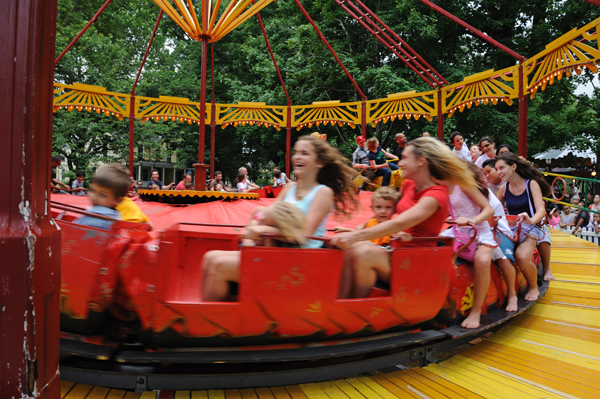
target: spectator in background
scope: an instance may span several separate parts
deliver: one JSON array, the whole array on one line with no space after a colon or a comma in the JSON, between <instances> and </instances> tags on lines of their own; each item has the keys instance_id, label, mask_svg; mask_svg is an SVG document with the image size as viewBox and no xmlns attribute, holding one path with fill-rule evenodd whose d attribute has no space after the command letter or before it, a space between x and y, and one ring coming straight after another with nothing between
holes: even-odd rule
<instances>
[{"instance_id":1,"label":"spectator in background","mask_svg":"<svg viewBox=\"0 0 600 399\"><path fill-rule=\"evenodd\" d=\"M395 141L397 142L398 146L396 150L396 155L399 161L400 160L402 159L402 153L406 147L407 141L407 139L404 133L397 133L395 136Z\"/></svg>"},{"instance_id":2,"label":"spectator in background","mask_svg":"<svg viewBox=\"0 0 600 399\"><path fill-rule=\"evenodd\" d=\"M497 155L500 155L506 152L514 153L511 147L507 144L501 144L497 149Z\"/></svg>"},{"instance_id":3,"label":"spectator in background","mask_svg":"<svg viewBox=\"0 0 600 399\"><path fill-rule=\"evenodd\" d=\"M422 135L422 137L431 137L429 132L423 132Z\"/></svg>"},{"instance_id":4,"label":"spectator in background","mask_svg":"<svg viewBox=\"0 0 600 399\"><path fill-rule=\"evenodd\" d=\"M241 167L238 169L238 173L246 175L246 183L250 189L251 188L253 190L260 189L260 186L259 186L253 182L248 178L248 172L246 168L245 167Z\"/></svg>"},{"instance_id":5,"label":"spectator in background","mask_svg":"<svg viewBox=\"0 0 600 399\"><path fill-rule=\"evenodd\" d=\"M72 190L71 190L73 195L83 196L87 195L86 194L87 189L83 187L83 182L85 178L85 175L83 171L78 171L76 174L76 178L72 183Z\"/></svg>"},{"instance_id":6,"label":"spectator in background","mask_svg":"<svg viewBox=\"0 0 600 399\"><path fill-rule=\"evenodd\" d=\"M571 212L571 207L567 205L565 205L562 214L560 215L560 219L559 226L562 228L568 227L574 225L575 214Z\"/></svg>"},{"instance_id":7,"label":"spectator in background","mask_svg":"<svg viewBox=\"0 0 600 399\"><path fill-rule=\"evenodd\" d=\"M253 190L253 189L248 183L246 174L240 172L237 178L237 186L238 192L248 192Z\"/></svg>"},{"instance_id":8,"label":"spectator in background","mask_svg":"<svg viewBox=\"0 0 600 399\"><path fill-rule=\"evenodd\" d=\"M499 191L500 187L504 184L501 179L498 175L495 167L496 159L487 159L483 164L483 172L489 189L497 196Z\"/></svg>"},{"instance_id":9,"label":"spectator in background","mask_svg":"<svg viewBox=\"0 0 600 399\"><path fill-rule=\"evenodd\" d=\"M278 167L274 167L273 170L273 180L274 184L273 187L277 187L284 186L288 183L289 183L293 182L287 177L285 173L281 172L281 169Z\"/></svg>"},{"instance_id":10,"label":"spectator in background","mask_svg":"<svg viewBox=\"0 0 600 399\"><path fill-rule=\"evenodd\" d=\"M572 199L576 197L579 201L579 192L577 186L573 183L572 183L568 185L571 189L571 193L572 197L571 197Z\"/></svg>"},{"instance_id":11,"label":"spectator in background","mask_svg":"<svg viewBox=\"0 0 600 399\"><path fill-rule=\"evenodd\" d=\"M450 138L450 142L454 147L452 151L455 155L464 160L469 162L473 162L473 160L467 146L465 145L463 137L460 132L456 131L451 133Z\"/></svg>"},{"instance_id":12,"label":"spectator in background","mask_svg":"<svg viewBox=\"0 0 600 399\"><path fill-rule=\"evenodd\" d=\"M51 157L51 183L50 181L51 189L52 193L60 193L65 194L69 192L70 190L69 186L66 184L57 180L56 175L55 169L60 165L62 161L60 157L56 155Z\"/></svg>"},{"instance_id":13,"label":"spectator in background","mask_svg":"<svg viewBox=\"0 0 600 399\"><path fill-rule=\"evenodd\" d=\"M576 236L580 228L586 228L590 221L589 213L586 210L580 209L576 216L574 220L574 228L572 234Z\"/></svg>"},{"instance_id":14,"label":"spectator in background","mask_svg":"<svg viewBox=\"0 0 600 399\"><path fill-rule=\"evenodd\" d=\"M470 153L474 163L475 162L476 162L478 158L482 155L482 153L478 145L476 144L475 144L470 147Z\"/></svg>"},{"instance_id":15,"label":"spectator in background","mask_svg":"<svg viewBox=\"0 0 600 399\"><path fill-rule=\"evenodd\" d=\"M189 173L186 173L183 180L180 182L178 184L175 189L176 190L186 190L186 184L189 183L191 187L192 177L193 176Z\"/></svg>"},{"instance_id":16,"label":"spectator in background","mask_svg":"<svg viewBox=\"0 0 600 399\"><path fill-rule=\"evenodd\" d=\"M138 181L136 186L135 189L136 194L139 192L137 191L143 189L143 183L142 181Z\"/></svg>"},{"instance_id":17,"label":"spectator in background","mask_svg":"<svg viewBox=\"0 0 600 399\"><path fill-rule=\"evenodd\" d=\"M170 185L163 185L163 184L159 179L159 173L157 169L153 170L151 175L151 179L148 184L148 188L151 188L152 185L157 185L158 189L167 190L171 188L175 183L174 182L169 184Z\"/></svg>"},{"instance_id":18,"label":"spectator in background","mask_svg":"<svg viewBox=\"0 0 600 399\"><path fill-rule=\"evenodd\" d=\"M486 137L481 138L478 144L480 148L483 153L483 155L479 157L475 163L481 168L483 163L488 159L493 159L497 156L495 148L495 143L491 137L486 136Z\"/></svg>"},{"instance_id":19,"label":"spectator in background","mask_svg":"<svg viewBox=\"0 0 600 399\"><path fill-rule=\"evenodd\" d=\"M224 185L222 172L220 171L216 171L215 174L215 178L210 181L209 188L210 191L217 191L216 189L216 185L219 184Z\"/></svg>"}]
</instances>

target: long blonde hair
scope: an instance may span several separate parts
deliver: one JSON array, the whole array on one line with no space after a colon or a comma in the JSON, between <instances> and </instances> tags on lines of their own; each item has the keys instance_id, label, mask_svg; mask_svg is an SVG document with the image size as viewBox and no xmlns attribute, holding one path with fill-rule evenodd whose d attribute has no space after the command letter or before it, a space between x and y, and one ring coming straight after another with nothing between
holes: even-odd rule
<instances>
[{"instance_id":1,"label":"long blonde hair","mask_svg":"<svg viewBox=\"0 0 600 399\"><path fill-rule=\"evenodd\" d=\"M416 157L422 156L426 158L431 176L436 180L449 182L458 185L463 189L468 190L475 190L478 188L473 176L467 165L450 150L446 145L434 138L423 137L410 141L407 146L413 146Z\"/></svg>"},{"instance_id":2,"label":"long blonde hair","mask_svg":"<svg viewBox=\"0 0 600 399\"><path fill-rule=\"evenodd\" d=\"M266 217L270 219L273 223L274 227L278 228L283 236L302 245L306 243L307 240L302 231L305 225L305 217L301 210L294 204L282 201L275 202L265 209Z\"/></svg>"}]
</instances>

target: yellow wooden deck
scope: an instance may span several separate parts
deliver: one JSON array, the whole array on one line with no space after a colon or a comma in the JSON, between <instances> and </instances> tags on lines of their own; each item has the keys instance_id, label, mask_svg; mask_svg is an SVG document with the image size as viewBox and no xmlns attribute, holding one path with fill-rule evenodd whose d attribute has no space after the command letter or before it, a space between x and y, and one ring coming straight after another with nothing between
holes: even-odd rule
<instances>
[{"instance_id":1,"label":"yellow wooden deck","mask_svg":"<svg viewBox=\"0 0 600 399\"><path fill-rule=\"evenodd\" d=\"M545 296L524 314L517 317L499 331L480 343L442 363L375 376L343 379L332 382L313 383L282 387L230 390L145 392L141 394L62 381L61 399L160 399L164 398L185 399L364 399L429 398L600 398L600 247L564 233L553 232L552 269L556 278Z\"/></svg>"}]
</instances>

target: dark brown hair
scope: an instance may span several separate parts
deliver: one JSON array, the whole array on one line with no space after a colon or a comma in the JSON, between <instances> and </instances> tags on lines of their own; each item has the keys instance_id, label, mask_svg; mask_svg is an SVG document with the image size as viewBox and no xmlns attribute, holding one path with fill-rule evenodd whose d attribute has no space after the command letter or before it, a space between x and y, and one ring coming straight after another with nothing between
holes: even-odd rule
<instances>
[{"instance_id":1,"label":"dark brown hair","mask_svg":"<svg viewBox=\"0 0 600 399\"><path fill-rule=\"evenodd\" d=\"M318 182L332 189L334 193L335 212L344 215L348 215L356 209L358 204L353 194L354 186L351 180L357 173L354 169L348 166L350 162L336 149L326 142L309 135L299 136L298 141L309 141L315 150L317 160L325 165L320 170L317 177Z\"/></svg>"},{"instance_id":2,"label":"dark brown hair","mask_svg":"<svg viewBox=\"0 0 600 399\"><path fill-rule=\"evenodd\" d=\"M501 160L508 164L509 166L516 165L516 173L525 179L535 180L539 185L541 189L542 195L545 197L549 197L552 192L550 185L546 181L543 175L538 171L526 160L521 158L515 154L510 152L508 153L504 153L496 157L496 162Z\"/></svg>"}]
</instances>

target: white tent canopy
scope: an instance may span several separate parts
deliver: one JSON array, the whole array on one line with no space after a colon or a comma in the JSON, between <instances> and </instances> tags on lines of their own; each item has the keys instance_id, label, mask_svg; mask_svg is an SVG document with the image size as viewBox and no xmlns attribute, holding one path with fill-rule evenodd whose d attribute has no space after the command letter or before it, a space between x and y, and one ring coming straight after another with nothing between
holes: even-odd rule
<instances>
[{"instance_id":1,"label":"white tent canopy","mask_svg":"<svg viewBox=\"0 0 600 399\"><path fill-rule=\"evenodd\" d=\"M565 157L572 153L573 156L581 158L590 158L592 163L596 163L596 154L591 150L585 150L583 151L575 149L570 146L567 146L562 149L552 149L542 153L535 154L533 157L534 159L547 160L557 159Z\"/></svg>"}]
</instances>

